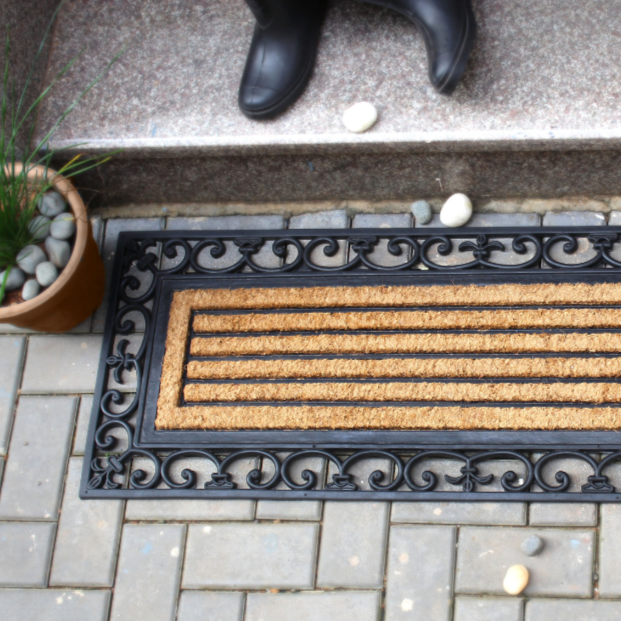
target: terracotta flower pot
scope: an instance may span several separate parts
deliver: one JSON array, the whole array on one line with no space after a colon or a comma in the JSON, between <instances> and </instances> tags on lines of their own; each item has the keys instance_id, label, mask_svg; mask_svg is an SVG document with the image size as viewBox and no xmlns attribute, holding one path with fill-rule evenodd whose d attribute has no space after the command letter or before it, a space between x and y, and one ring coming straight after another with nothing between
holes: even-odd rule
<instances>
[{"instance_id":1,"label":"terracotta flower pot","mask_svg":"<svg viewBox=\"0 0 621 621\"><path fill-rule=\"evenodd\" d=\"M97 245L94 240L86 208L76 189L67 179L48 169L48 178L54 177L54 189L64 197L75 218L76 226L76 234L74 248L69 262L52 285L33 299L7 307L0 307L0 323L6 323L39 331L56 332L64 332L74 327L89 317L103 300L105 284L105 272ZM28 177L44 176L45 172L44 166L33 167ZM22 166L16 164L16 172L21 172Z\"/></svg>"}]
</instances>

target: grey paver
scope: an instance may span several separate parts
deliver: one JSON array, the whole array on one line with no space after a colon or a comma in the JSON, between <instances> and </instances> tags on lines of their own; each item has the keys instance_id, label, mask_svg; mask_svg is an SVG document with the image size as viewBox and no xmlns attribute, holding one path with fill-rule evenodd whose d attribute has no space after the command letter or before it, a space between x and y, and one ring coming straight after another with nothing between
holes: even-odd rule
<instances>
[{"instance_id":1,"label":"grey paver","mask_svg":"<svg viewBox=\"0 0 621 621\"><path fill-rule=\"evenodd\" d=\"M131 219L111 219L106 221L105 233L101 251L104 264L106 271L106 282L105 295L102 304L93 316L92 331L98 333L103 332L108 304L108 298L117 242L119 233L125 231L157 231L162 229L164 225L164 218L133 218Z\"/></svg>"},{"instance_id":2,"label":"grey paver","mask_svg":"<svg viewBox=\"0 0 621 621\"><path fill-rule=\"evenodd\" d=\"M183 588L259 589L266 588L291 589L309 589L313 587L315 569L318 528L317 524L234 524L190 525L182 584Z\"/></svg>"},{"instance_id":3,"label":"grey paver","mask_svg":"<svg viewBox=\"0 0 621 621\"><path fill-rule=\"evenodd\" d=\"M359 214L354 217L352 224L352 229L363 228L412 228L412 223L413 219L411 214ZM407 262L411 256L411 248L405 244L400 244L401 254L397 255L392 254L388 249L388 240L382 238L372 251L365 256L373 263L384 266L397 266ZM350 260L356 257L356 253L351 247L349 256ZM351 234L355 234L354 230Z\"/></svg>"},{"instance_id":4,"label":"grey paver","mask_svg":"<svg viewBox=\"0 0 621 621\"><path fill-rule=\"evenodd\" d=\"M611 226L617 226L621 225L621 211L612 211L609 213L608 224Z\"/></svg>"},{"instance_id":5,"label":"grey paver","mask_svg":"<svg viewBox=\"0 0 621 621\"><path fill-rule=\"evenodd\" d=\"M243 593L227 592L183 591L179 601L177 617L177 621L242 621L244 614L244 603L245 597Z\"/></svg>"},{"instance_id":6,"label":"grey paver","mask_svg":"<svg viewBox=\"0 0 621 621\"><path fill-rule=\"evenodd\" d=\"M455 597L455 606L454 621L522 621L523 615L523 599L514 597L496 598L488 598L466 597Z\"/></svg>"},{"instance_id":7,"label":"grey paver","mask_svg":"<svg viewBox=\"0 0 621 621\"><path fill-rule=\"evenodd\" d=\"M23 522L19 523L0 523L0 587L46 586L53 545L54 534L56 526L54 523L34 522Z\"/></svg>"},{"instance_id":8,"label":"grey paver","mask_svg":"<svg viewBox=\"0 0 621 621\"><path fill-rule=\"evenodd\" d=\"M585 621L618 621L621 617L621 602L615 601L595 601L552 599L532 599L526 604L525 621L557 621L561 619Z\"/></svg>"},{"instance_id":9,"label":"grey paver","mask_svg":"<svg viewBox=\"0 0 621 621\"><path fill-rule=\"evenodd\" d=\"M294 230L302 229L341 228L348 228L350 224L349 218L345 210L335 210L313 213L303 214L299 216L295 216L290 219L288 228ZM338 243L338 250L331 256L327 256L323 253L327 245L320 245L313 250L310 255L311 260L316 264L322 266L336 266L345 264L347 261L347 243L341 239ZM287 259L289 262L294 256L293 251L289 251ZM301 242L306 245L305 239Z\"/></svg>"},{"instance_id":10,"label":"grey paver","mask_svg":"<svg viewBox=\"0 0 621 621\"><path fill-rule=\"evenodd\" d=\"M380 502L341 502L327 501L324 507L323 524L317 576L317 588L380 588L383 584L384 567L390 503Z\"/></svg>"},{"instance_id":11,"label":"grey paver","mask_svg":"<svg viewBox=\"0 0 621 621\"><path fill-rule=\"evenodd\" d=\"M526 503L495 502L402 502L392 502L391 521L397 523L427 523L472 525L477 524L519 525L525 525L527 516Z\"/></svg>"},{"instance_id":12,"label":"grey paver","mask_svg":"<svg viewBox=\"0 0 621 621\"><path fill-rule=\"evenodd\" d=\"M606 223L606 216L601 213L582 211L584 212L577 211L573 212L552 212L546 213L543 219L543 226L556 226L560 227L585 226L604 226Z\"/></svg>"},{"instance_id":13,"label":"grey paver","mask_svg":"<svg viewBox=\"0 0 621 621\"><path fill-rule=\"evenodd\" d=\"M314 521L321 520L322 514L322 505L321 501L316 501L294 500L290 501L282 500L260 500L257 504L257 508L256 515L257 519L268 520Z\"/></svg>"},{"instance_id":14,"label":"grey paver","mask_svg":"<svg viewBox=\"0 0 621 621\"><path fill-rule=\"evenodd\" d=\"M353 592L335 592L287 593L274 594L266 593L249 593L247 598L245 621L325 621L329 620L348 621L378 621L380 617L380 594L376 592L367 592L363 591Z\"/></svg>"},{"instance_id":15,"label":"grey paver","mask_svg":"<svg viewBox=\"0 0 621 621\"><path fill-rule=\"evenodd\" d=\"M83 459L73 458L70 462L55 547L50 582L51 586L65 586L104 587L113 585L117 553L123 513L123 501L110 499L82 501L79 497L79 490Z\"/></svg>"},{"instance_id":16,"label":"grey paver","mask_svg":"<svg viewBox=\"0 0 621 621\"><path fill-rule=\"evenodd\" d=\"M186 525L130 525L124 525L118 562L117 573L110 617L110 621L173 621L175 617Z\"/></svg>"},{"instance_id":17,"label":"grey paver","mask_svg":"<svg viewBox=\"0 0 621 621\"><path fill-rule=\"evenodd\" d=\"M64 335L60 336L30 336L21 394L34 394L93 393L94 391L101 346L101 337L96 335Z\"/></svg>"},{"instance_id":18,"label":"grey paver","mask_svg":"<svg viewBox=\"0 0 621 621\"><path fill-rule=\"evenodd\" d=\"M456 528L449 526L393 526L390 531L386 584L385 621L432 619L436 621L446 621L450 620L456 533Z\"/></svg>"},{"instance_id":19,"label":"grey paver","mask_svg":"<svg viewBox=\"0 0 621 621\"><path fill-rule=\"evenodd\" d=\"M88 431L93 401L93 395L85 395L81 397L78 412L78 417L72 451L72 455L83 455L85 451Z\"/></svg>"},{"instance_id":20,"label":"grey paver","mask_svg":"<svg viewBox=\"0 0 621 621\"><path fill-rule=\"evenodd\" d=\"M60 497L72 435L77 399L70 397L21 397L18 406L0 498L0 518L21 520L36 519L56 519L60 501Z\"/></svg>"},{"instance_id":21,"label":"grey paver","mask_svg":"<svg viewBox=\"0 0 621 621\"><path fill-rule=\"evenodd\" d=\"M465 226L468 227L514 227L537 226L541 226L541 216L533 213L474 213L471 218ZM431 221L427 224L416 223L416 228L448 228L441 223L439 214L434 214Z\"/></svg>"},{"instance_id":22,"label":"grey paver","mask_svg":"<svg viewBox=\"0 0 621 621\"><path fill-rule=\"evenodd\" d=\"M621 505L604 503L600 508L601 522L599 548L599 591L600 597L621 597L621 573L619 569L619 559L621 555L621 539L618 535L621 531Z\"/></svg>"},{"instance_id":23,"label":"grey paver","mask_svg":"<svg viewBox=\"0 0 621 621\"><path fill-rule=\"evenodd\" d=\"M503 580L509 567L518 564L526 566L530 573L530 582L523 593L528 596L591 597L593 588L592 582L594 547L594 533L590 531L548 529L544 530L482 527L465 527L460 530L455 589L459 593L504 595ZM525 539L536 533L544 542L544 549L537 557L527 557L519 548Z\"/></svg>"},{"instance_id":24,"label":"grey paver","mask_svg":"<svg viewBox=\"0 0 621 621\"><path fill-rule=\"evenodd\" d=\"M254 520L255 501L242 499L234 500L222 499L205 500L199 499L195 500L183 499L158 499L157 501L149 500L128 500L126 510L126 519L134 521L141 520L145 521L156 520L178 521L185 520L199 521L238 520Z\"/></svg>"},{"instance_id":25,"label":"grey paver","mask_svg":"<svg viewBox=\"0 0 621 621\"><path fill-rule=\"evenodd\" d=\"M597 513L597 505L590 503L531 503L529 509L529 525L534 526L596 526L598 518Z\"/></svg>"},{"instance_id":26,"label":"grey paver","mask_svg":"<svg viewBox=\"0 0 621 621\"><path fill-rule=\"evenodd\" d=\"M0 455L6 454L14 410L16 396L21 378L25 347L25 338L20 336L2 336L0 340Z\"/></svg>"},{"instance_id":27,"label":"grey paver","mask_svg":"<svg viewBox=\"0 0 621 621\"><path fill-rule=\"evenodd\" d=\"M87 591L44 589L0 589L0 608L5 619L13 621L106 621L109 607L110 591L101 591L91 590Z\"/></svg>"}]
</instances>

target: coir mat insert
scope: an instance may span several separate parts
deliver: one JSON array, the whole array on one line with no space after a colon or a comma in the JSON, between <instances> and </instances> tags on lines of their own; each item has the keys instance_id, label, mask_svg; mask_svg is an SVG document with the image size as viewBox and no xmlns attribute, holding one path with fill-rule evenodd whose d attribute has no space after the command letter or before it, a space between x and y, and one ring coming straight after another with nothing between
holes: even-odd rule
<instances>
[{"instance_id":1,"label":"coir mat insert","mask_svg":"<svg viewBox=\"0 0 621 621\"><path fill-rule=\"evenodd\" d=\"M619 501L621 448L621 228L585 229L407 229L122 233L119 239L97 387L88 440L81 494L83 498L224 498Z\"/></svg>"}]
</instances>

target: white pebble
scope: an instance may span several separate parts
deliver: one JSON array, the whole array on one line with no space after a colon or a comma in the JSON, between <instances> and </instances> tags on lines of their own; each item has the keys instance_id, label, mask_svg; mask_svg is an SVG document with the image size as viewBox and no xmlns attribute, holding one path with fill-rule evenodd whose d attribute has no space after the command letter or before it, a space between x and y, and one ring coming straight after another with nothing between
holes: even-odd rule
<instances>
[{"instance_id":1,"label":"white pebble","mask_svg":"<svg viewBox=\"0 0 621 621\"><path fill-rule=\"evenodd\" d=\"M66 203L63 197L58 193L53 191L43 195L39 200L38 205L39 212L43 215L48 217L53 218L66 211Z\"/></svg>"},{"instance_id":2,"label":"white pebble","mask_svg":"<svg viewBox=\"0 0 621 621\"><path fill-rule=\"evenodd\" d=\"M525 589L529 581L529 572L527 568L521 565L514 565L509 568L503 582L503 587L506 592L511 595L518 595Z\"/></svg>"},{"instance_id":3,"label":"white pebble","mask_svg":"<svg viewBox=\"0 0 621 621\"><path fill-rule=\"evenodd\" d=\"M70 260L71 254L71 245L66 241L56 239L52 236L48 236L45 241L45 247L50 261L58 268L64 268Z\"/></svg>"},{"instance_id":4,"label":"white pebble","mask_svg":"<svg viewBox=\"0 0 621 621\"><path fill-rule=\"evenodd\" d=\"M463 194L459 193L451 196L445 203L440 212L440 219L443 224L448 227L459 227L465 225L472 216L473 210L472 204L469 198Z\"/></svg>"},{"instance_id":5,"label":"white pebble","mask_svg":"<svg viewBox=\"0 0 621 621\"><path fill-rule=\"evenodd\" d=\"M46 254L39 246L33 245L29 245L25 247L18 253L16 258L18 266L26 273L30 275L34 275L37 265L47 260Z\"/></svg>"},{"instance_id":6,"label":"white pebble","mask_svg":"<svg viewBox=\"0 0 621 621\"><path fill-rule=\"evenodd\" d=\"M31 234L35 237L35 240L40 241L44 240L48 235L50 231L51 221L49 217L43 216L35 216L29 224L28 229Z\"/></svg>"},{"instance_id":7,"label":"white pebble","mask_svg":"<svg viewBox=\"0 0 621 621\"><path fill-rule=\"evenodd\" d=\"M342 119L343 123L348 130L355 133L361 133L372 127L376 122L378 118L378 114L376 109L371 103L365 102L359 102L347 109L344 113Z\"/></svg>"},{"instance_id":8,"label":"white pebble","mask_svg":"<svg viewBox=\"0 0 621 621\"><path fill-rule=\"evenodd\" d=\"M38 295L40 291L40 286L36 279L32 279L25 282L22 291L22 298L26 301L30 300Z\"/></svg>"},{"instance_id":9,"label":"white pebble","mask_svg":"<svg viewBox=\"0 0 621 621\"><path fill-rule=\"evenodd\" d=\"M58 277L58 271L55 265L48 261L38 265L36 269L36 278L39 284L43 287L48 287L55 282Z\"/></svg>"},{"instance_id":10,"label":"white pebble","mask_svg":"<svg viewBox=\"0 0 621 621\"><path fill-rule=\"evenodd\" d=\"M24 283L26 278L24 273L19 267L13 266L10 270L7 280L5 288L6 291L12 291L20 288ZM6 270L0 273L0 288L4 279Z\"/></svg>"},{"instance_id":11,"label":"white pebble","mask_svg":"<svg viewBox=\"0 0 621 621\"><path fill-rule=\"evenodd\" d=\"M64 213L54 218L54 219L51 225L50 232L51 236L62 241L68 239L74 235L76 227L73 215Z\"/></svg>"}]
</instances>

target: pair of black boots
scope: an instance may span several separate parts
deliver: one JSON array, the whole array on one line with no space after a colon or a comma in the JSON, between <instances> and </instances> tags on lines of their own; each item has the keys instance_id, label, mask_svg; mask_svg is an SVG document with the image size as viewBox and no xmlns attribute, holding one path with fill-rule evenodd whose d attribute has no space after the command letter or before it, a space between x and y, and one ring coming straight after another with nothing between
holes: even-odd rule
<instances>
[{"instance_id":1,"label":"pair of black boots","mask_svg":"<svg viewBox=\"0 0 621 621\"><path fill-rule=\"evenodd\" d=\"M321 26L329 0L246 0L257 21L239 92L239 105L244 115L254 119L271 119L286 109L301 95L311 76L315 61ZM440 93L450 95L455 89L463 73L474 43L476 26L470 0L362 0L398 11L414 22L423 35L427 49L430 81Z\"/></svg>"}]
</instances>

